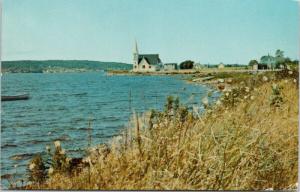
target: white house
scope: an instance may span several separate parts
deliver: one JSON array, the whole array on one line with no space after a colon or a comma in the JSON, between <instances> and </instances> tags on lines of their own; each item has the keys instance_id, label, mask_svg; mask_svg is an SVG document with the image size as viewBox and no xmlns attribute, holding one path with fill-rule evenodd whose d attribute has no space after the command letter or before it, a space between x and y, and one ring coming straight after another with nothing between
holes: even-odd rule
<instances>
[{"instance_id":1,"label":"white house","mask_svg":"<svg viewBox=\"0 0 300 192\"><path fill-rule=\"evenodd\" d=\"M158 71L161 69L162 65L162 63L159 57L159 54L139 54L138 49L136 41L135 44L133 52L133 71L136 72L149 72Z\"/></svg>"},{"instance_id":2,"label":"white house","mask_svg":"<svg viewBox=\"0 0 300 192\"><path fill-rule=\"evenodd\" d=\"M268 68L270 69L274 69L276 64L276 60L275 57L271 56L269 54L266 56L262 56L260 59L260 64L267 65Z\"/></svg>"},{"instance_id":3,"label":"white house","mask_svg":"<svg viewBox=\"0 0 300 192\"><path fill-rule=\"evenodd\" d=\"M177 63L166 63L162 66L164 66L164 70L167 71L177 70L178 68Z\"/></svg>"},{"instance_id":4,"label":"white house","mask_svg":"<svg viewBox=\"0 0 300 192\"><path fill-rule=\"evenodd\" d=\"M218 69L224 69L225 67L226 66L222 63L221 62L218 66Z\"/></svg>"}]
</instances>

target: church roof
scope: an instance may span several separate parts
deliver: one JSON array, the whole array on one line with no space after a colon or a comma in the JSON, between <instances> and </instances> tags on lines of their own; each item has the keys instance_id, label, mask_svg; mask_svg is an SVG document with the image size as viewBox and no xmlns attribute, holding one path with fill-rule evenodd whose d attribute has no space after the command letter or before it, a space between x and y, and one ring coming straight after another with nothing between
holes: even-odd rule
<instances>
[{"instance_id":1,"label":"church roof","mask_svg":"<svg viewBox=\"0 0 300 192\"><path fill-rule=\"evenodd\" d=\"M146 61L151 65L156 65L160 63L161 63L161 61L159 57L159 54L140 54L138 58L138 62L139 64L144 57Z\"/></svg>"}]
</instances>

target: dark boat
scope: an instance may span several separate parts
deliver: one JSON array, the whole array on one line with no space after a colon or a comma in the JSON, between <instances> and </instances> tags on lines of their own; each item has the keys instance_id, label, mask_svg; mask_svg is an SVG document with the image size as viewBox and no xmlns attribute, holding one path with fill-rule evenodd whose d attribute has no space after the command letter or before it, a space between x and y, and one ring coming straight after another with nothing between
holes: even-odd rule
<instances>
[{"instance_id":1,"label":"dark boat","mask_svg":"<svg viewBox=\"0 0 300 192\"><path fill-rule=\"evenodd\" d=\"M1 96L1 101L8 101L23 100L28 100L29 99L29 95L27 94L22 94L24 95L9 96Z\"/></svg>"}]
</instances>

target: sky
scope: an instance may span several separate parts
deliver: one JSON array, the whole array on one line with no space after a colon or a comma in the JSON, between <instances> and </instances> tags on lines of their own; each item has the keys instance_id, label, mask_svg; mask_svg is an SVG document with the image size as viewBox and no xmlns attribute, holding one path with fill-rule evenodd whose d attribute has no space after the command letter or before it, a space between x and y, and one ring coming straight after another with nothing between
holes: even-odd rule
<instances>
[{"instance_id":1,"label":"sky","mask_svg":"<svg viewBox=\"0 0 300 192\"><path fill-rule=\"evenodd\" d=\"M162 62L181 62L188 59L205 64L230 63L248 64L250 59L259 59L262 55L273 54L278 49L284 50L285 55L293 59L299 59L299 1L293 0L2 0L2 60L23 60L78 59L132 63L132 53L135 39L136 39L140 53L150 54L159 53Z\"/></svg>"}]
</instances>

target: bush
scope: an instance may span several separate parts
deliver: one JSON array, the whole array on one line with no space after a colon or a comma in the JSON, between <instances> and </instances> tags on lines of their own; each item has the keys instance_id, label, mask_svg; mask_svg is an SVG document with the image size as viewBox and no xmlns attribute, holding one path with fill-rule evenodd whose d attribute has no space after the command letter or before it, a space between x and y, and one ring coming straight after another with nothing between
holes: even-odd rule
<instances>
[{"instance_id":1,"label":"bush","mask_svg":"<svg viewBox=\"0 0 300 192\"><path fill-rule=\"evenodd\" d=\"M29 181L40 184L41 183L46 179L46 167L43 160L41 155L40 154L36 154L30 162L29 167L28 165L29 175Z\"/></svg>"},{"instance_id":2,"label":"bush","mask_svg":"<svg viewBox=\"0 0 300 192\"><path fill-rule=\"evenodd\" d=\"M179 67L181 68L179 69L192 69L194 64L194 62L190 60L187 60L185 61L181 63L180 63Z\"/></svg>"}]
</instances>

